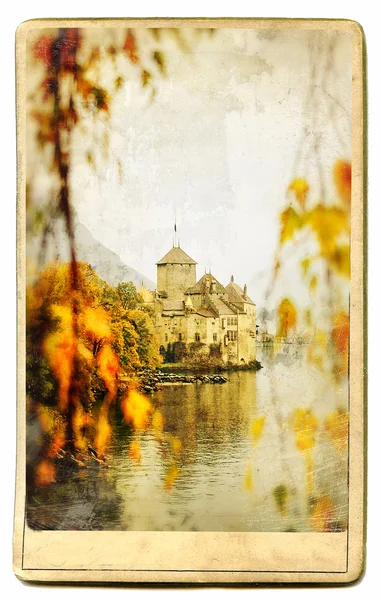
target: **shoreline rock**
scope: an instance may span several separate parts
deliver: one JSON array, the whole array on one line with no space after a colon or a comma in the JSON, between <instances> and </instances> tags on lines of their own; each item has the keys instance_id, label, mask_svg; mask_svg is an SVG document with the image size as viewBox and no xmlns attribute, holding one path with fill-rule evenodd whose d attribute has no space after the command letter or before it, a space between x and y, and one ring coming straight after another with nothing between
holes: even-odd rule
<instances>
[{"instance_id":1,"label":"shoreline rock","mask_svg":"<svg viewBox=\"0 0 381 600\"><path fill-rule=\"evenodd\" d=\"M161 386L195 384L203 384L207 383L212 384L221 384L225 383L229 380L219 373L207 374L197 374L189 375L170 372L164 372L160 370L154 371L142 371L137 374L140 380L140 389L145 393L151 393L158 390Z\"/></svg>"}]
</instances>

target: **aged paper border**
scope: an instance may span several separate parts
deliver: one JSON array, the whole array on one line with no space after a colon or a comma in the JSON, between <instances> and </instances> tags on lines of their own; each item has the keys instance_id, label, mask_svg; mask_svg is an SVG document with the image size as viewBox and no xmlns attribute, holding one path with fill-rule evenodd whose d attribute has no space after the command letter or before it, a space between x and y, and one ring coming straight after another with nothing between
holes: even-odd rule
<instances>
[{"instance_id":1,"label":"aged paper border","mask_svg":"<svg viewBox=\"0 0 381 600\"><path fill-rule=\"evenodd\" d=\"M365 354L365 288L364 279L366 268L365 244L366 208L364 195L365 153L365 42L361 26L354 21L309 19L47 19L27 21L19 26L16 37L17 91L17 180L18 348L17 452L16 488L14 527L14 572L23 581L48 582L126 583L130 582L207 583L350 583L358 580L363 573L365 560L365 380L364 376ZM350 362L349 527L346 533L277 533L109 532L32 531L25 522L25 263L26 105L25 101L26 79L26 39L29 31L51 27L115 28L121 26L135 28L160 27L323 30L328 28L352 34L352 216L351 239Z\"/></svg>"}]
</instances>

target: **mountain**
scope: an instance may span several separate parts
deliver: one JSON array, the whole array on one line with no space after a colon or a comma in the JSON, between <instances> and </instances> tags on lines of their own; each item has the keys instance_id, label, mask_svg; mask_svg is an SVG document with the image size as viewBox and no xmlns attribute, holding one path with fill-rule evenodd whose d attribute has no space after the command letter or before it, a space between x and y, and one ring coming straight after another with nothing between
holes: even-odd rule
<instances>
[{"instance_id":1,"label":"mountain","mask_svg":"<svg viewBox=\"0 0 381 600\"><path fill-rule=\"evenodd\" d=\"M149 289L155 289L155 283L150 280L136 270L124 263L118 255L100 243L82 223L76 221L75 228L75 236L78 261L86 262L90 264L102 279L104 279L108 284L113 285L123 282L132 281L138 290L142 284Z\"/></svg>"}]
</instances>

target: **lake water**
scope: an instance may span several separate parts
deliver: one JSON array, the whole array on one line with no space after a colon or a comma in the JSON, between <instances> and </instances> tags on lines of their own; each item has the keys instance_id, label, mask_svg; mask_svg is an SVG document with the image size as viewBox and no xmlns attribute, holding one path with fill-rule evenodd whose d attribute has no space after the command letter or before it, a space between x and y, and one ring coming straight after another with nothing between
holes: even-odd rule
<instances>
[{"instance_id":1,"label":"lake water","mask_svg":"<svg viewBox=\"0 0 381 600\"><path fill-rule=\"evenodd\" d=\"M335 505L335 518L341 529L347 525L347 452L337 450L324 429L324 419L340 405L347 409L347 382L335 389L306 360L306 348L298 345L283 345L275 354L272 348L258 348L258 358L264 366L259 372L243 371L229 373L226 384L196 384L166 387L156 392L151 399L164 418L164 431L161 440L152 429L138 434L123 424L120 413L115 414L115 428L108 468L96 466L74 471L63 481L34 491L28 500L28 521L31 526L56 529L157 530L182 531L307 531L311 529L309 496L329 495ZM296 408L311 408L318 421L318 428L312 456L312 483L306 483L306 456L297 448L291 420ZM262 432L255 443L251 432L253 422L265 416ZM131 442L139 442L141 457L140 463L130 456ZM182 448L178 453L171 450L169 440L180 440ZM283 490L283 504L279 505L279 490Z\"/></svg>"}]
</instances>

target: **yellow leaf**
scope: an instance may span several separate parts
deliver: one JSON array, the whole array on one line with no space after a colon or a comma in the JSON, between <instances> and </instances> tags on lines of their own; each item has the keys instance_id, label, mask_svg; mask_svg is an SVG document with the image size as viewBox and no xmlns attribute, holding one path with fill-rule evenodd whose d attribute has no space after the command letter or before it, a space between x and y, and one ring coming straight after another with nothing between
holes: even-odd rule
<instances>
[{"instance_id":1,"label":"yellow leaf","mask_svg":"<svg viewBox=\"0 0 381 600\"><path fill-rule=\"evenodd\" d=\"M348 212L340 208L333 206L330 207L319 204L305 215L305 223L310 226L316 235L319 243L322 256L329 259L335 250L337 243L337 238L343 234L348 234L349 230L349 217Z\"/></svg>"},{"instance_id":2,"label":"yellow leaf","mask_svg":"<svg viewBox=\"0 0 381 600\"><path fill-rule=\"evenodd\" d=\"M171 445L172 451L176 453L180 453L182 449L182 443L180 439L176 437L173 437L171 440Z\"/></svg>"},{"instance_id":3,"label":"yellow leaf","mask_svg":"<svg viewBox=\"0 0 381 600\"><path fill-rule=\"evenodd\" d=\"M300 216L294 209L290 206L282 212L280 216L281 226L280 241L283 245L288 239L292 239L296 230L300 229L302 225L302 220Z\"/></svg>"},{"instance_id":4,"label":"yellow leaf","mask_svg":"<svg viewBox=\"0 0 381 600\"><path fill-rule=\"evenodd\" d=\"M253 437L254 442L256 442L260 439L264 425L266 419L265 415L257 418L252 422L251 429L252 439Z\"/></svg>"},{"instance_id":5,"label":"yellow leaf","mask_svg":"<svg viewBox=\"0 0 381 600\"><path fill-rule=\"evenodd\" d=\"M327 341L327 335L325 331L321 329L317 329L315 334L315 338L317 345L323 349L327 348L326 347Z\"/></svg>"},{"instance_id":6,"label":"yellow leaf","mask_svg":"<svg viewBox=\"0 0 381 600\"><path fill-rule=\"evenodd\" d=\"M350 275L350 249L349 245L340 245L336 246L329 258L330 263L337 272L338 273L349 279Z\"/></svg>"},{"instance_id":7,"label":"yellow leaf","mask_svg":"<svg viewBox=\"0 0 381 600\"><path fill-rule=\"evenodd\" d=\"M335 507L334 503L331 497L327 494L323 494L313 501L311 511L311 520L313 529L318 532L326 532L331 530L334 519Z\"/></svg>"},{"instance_id":8,"label":"yellow leaf","mask_svg":"<svg viewBox=\"0 0 381 600\"><path fill-rule=\"evenodd\" d=\"M309 186L305 179L301 178L295 178L289 186L289 190L294 191L297 200L302 208L303 210L305 207L306 200L309 189Z\"/></svg>"},{"instance_id":9,"label":"yellow leaf","mask_svg":"<svg viewBox=\"0 0 381 600\"><path fill-rule=\"evenodd\" d=\"M253 477L252 470L251 466L248 466L245 476L244 483L244 489L247 491L251 491L253 488Z\"/></svg>"},{"instance_id":10,"label":"yellow leaf","mask_svg":"<svg viewBox=\"0 0 381 600\"><path fill-rule=\"evenodd\" d=\"M343 378L347 377L349 368L348 361L348 353L344 352L343 354L339 354L334 357L332 368L332 373L334 377L335 381L339 383Z\"/></svg>"},{"instance_id":11,"label":"yellow leaf","mask_svg":"<svg viewBox=\"0 0 381 600\"><path fill-rule=\"evenodd\" d=\"M165 489L170 490L173 486L179 474L179 471L176 465L172 464L168 469L166 474L165 479L164 485Z\"/></svg>"},{"instance_id":12,"label":"yellow leaf","mask_svg":"<svg viewBox=\"0 0 381 600\"><path fill-rule=\"evenodd\" d=\"M164 426L164 418L161 412L157 410L153 413L152 420L152 426L156 434L161 434L163 430Z\"/></svg>"},{"instance_id":13,"label":"yellow leaf","mask_svg":"<svg viewBox=\"0 0 381 600\"><path fill-rule=\"evenodd\" d=\"M331 438L333 443L335 447L338 451L342 451L346 449L348 444L349 422L349 416L346 410L340 407L338 410L331 414L326 418L324 428Z\"/></svg>"},{"instance_id":14,"label":"yellow leaf","mask_svg":"<svg viewBox=\"0 0 381 600\"><path fill-rule=\"evenodd\" d=\"M281 337L286 337L290 331L295 328L297 319L297 315L296 310L292 302L288 298L284 298L280 303L278 307L278 330L277 334Z\"/></svg>"},{"instance_id":15,"label":"yellow leaf","mask_svg":"<svg viewBox=\"0 0 381 600\"><path fill-rule=\"evenodd\" d=\"M306 275L310 266L311 262L311 260L310 258L306 258L302 260L300 264L302 269L303 275Z\"/></svg>"},{"instance_id":16,"label":"yellow leaf","mask_svg":"<svg viewBox=\"0 0 381 600\"><path fill-rule=\"evenodd\" d=\"M123 399L121 405L125 421L131 423L135 429L146 429L148 425L148 417L152 410L152 406L149 400L143 394L131 389Z\"/></svg>"},{"instance_id":17,"label":"yellow leaf","mask_svg":"<svg viewBox=\"0 0 381 600\"><path fill-rule=\"evenodd\" d=\"M81 325L83 328L85 336L89 338L92 341L100 339L109 341L112 337L110 327L109 316L105 310L101 307L96 308L86 307L80 317Z\"/></svg>"},{"instance_id":18,"label":"yellow leaf","mask_svg":"<svg viewBox=\"0 0 381 600\"><path fill-rule=\"evenodd\" d=\"M321 371L325 370L324 369L324 358L326 354L327 353L316 352L314 347L312 344L308 346L307 357L307 359L309 363L314 365L315 367Z\"/></svg>"},{"instance_id":19,"label":"yellow leaf","mask_svg":"<svg viewBox=\"0 0 381 600\"><path fill-rule=\"evenodd\" d=\"M315 434L318 428L318 421L311 409L307 409L297 408L294 413L294 432L298 449L302 451L311 449L314 445L315 441Z\"/></svg>"},{"instance_id":20,"label":"yellow leaf","mask_svg":"<svg viewBox=\"0 0 381 600\"><path fill-rule=\"evenodd\" d=\"M316 291L318 282L318 277L315 275L313 275L310 281L309 286L310 291L313 293Z\"/></svg>"}]
</instances>

